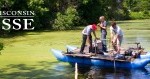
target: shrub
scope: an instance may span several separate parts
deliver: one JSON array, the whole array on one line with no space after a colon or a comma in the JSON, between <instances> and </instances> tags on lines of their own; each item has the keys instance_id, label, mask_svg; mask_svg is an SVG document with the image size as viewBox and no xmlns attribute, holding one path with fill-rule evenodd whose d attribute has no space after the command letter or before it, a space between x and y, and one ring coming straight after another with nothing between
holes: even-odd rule
<instances>
[{"instance_id":1,"label":"shrub","mask_svg":"<svg viewBox=\"0 0 150 79\"><path fill-rule=\"evenodd\" d=\"M57 14L57 18L55 20L53 26L52 24L53 29L58 30L66 30L75 28L74 25L77 20L78 20L78 15L77 17L78 14L75 8L73 7L68 7L66 11L64 13L62 12L58 12Z\"/></svg>"},{"instance_id":2,"label":"shrub","mask_svg":"<svg viewBox=\"0 0 150 79\"><path fill-rule=\"evenodd\" d=\"M144 12L143 10L143 16L147 19L149 19L150 17L150 12L145 10Z\"/></svg>"},{"instance_id":3,"label":"shrub","mask_svg":"<svg viewBox=\"0 0 150 79\"><path fill-rule=\"evenodd\" d=\"M1 53L1 49L2 51L4 47L3 43L0 43L0 55Z\"/></svg>"},{"instance_id":4,"label":"shrub","mask_svg":"<svg viewBox=\"0 0 150 79\"><path fill-rule=\"evenodd\" d=\"M150 17L150 13L148 11L145 11L141 12L131 12L130 15L131 19L149 19Z\"/></svg>"}]
</instances>

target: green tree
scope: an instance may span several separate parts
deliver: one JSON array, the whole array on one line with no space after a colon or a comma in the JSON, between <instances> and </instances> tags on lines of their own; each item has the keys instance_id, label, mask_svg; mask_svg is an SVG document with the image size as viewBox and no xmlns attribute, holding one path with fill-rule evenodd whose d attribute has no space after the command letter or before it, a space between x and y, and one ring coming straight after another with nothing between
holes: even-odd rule
<instances>
[{"instance_id":1,"label":"green tree","mask_svg":"<svg viewBox=\"0 0 150 79\"><path fill-rule=\"evenodd\" d=\"M63 13L59 12L57 13L57 17L54 22L53 27L53 29L62 30L73 29L74 27L74 22L78 20L78 14L76 10L73 6L69 7L68 7L66 11Z\"/></svg>"},{"instance_id":2,"label":"green tree","mask_svg":"<svg viewBox=\"0 0 150 79\"><path fill-rule=\"evenodd\" d=\"M102 3L101 0L80 0L80 3L77 10L78 10L79 15L81 19L81 21L79 22L86 24L96 23L98 21L98 17L101 15L104 15L104 9L102 7L104 6L100 4Z\"/></svg>"},{"instance_id":3,"label":"green tree","mask_svg":"<svg viewBox=\"0 0 150 79\"><path fill-rule=\"evenodd\" d=\"M124 3L124 7L127 7L130 12L130 15L131 19L139 19L150 18L150 4L149 6L150 0L125 0Z\"/></svg>"},{"instance_id":4,"label":"green tree","mask_svg":"<svg viewBox=\"0 0 150 79\"><path fill-rule=\"evenodd\" d=\"M31 10L35 11L35 15L36 13L34 20L35 22L34 23L35 29L40 29L45 28L49 26L48 19L46 18L49 18L49 14L48 16L49 9L46 7L45 6L44 0L30 0L28 3L28 5L30 9Z\"/></svg>"},{"instance_id":5,"label":"green tree","mask_svg":"<svg viewBox=\"0 0 150 79\"><path fill-rule=\"evenodd\" d=\"M10 10L12 5L13 5L14 1L10 0L1 0L0 3L1 7L0 5L0 10L3 11L5 11ZM5 31L3 30L2 29L2 20L5 18L1 17L0 18L0 36L5 36L9 34L10 32L10 30Z\"/></svg>"}]
</instances>

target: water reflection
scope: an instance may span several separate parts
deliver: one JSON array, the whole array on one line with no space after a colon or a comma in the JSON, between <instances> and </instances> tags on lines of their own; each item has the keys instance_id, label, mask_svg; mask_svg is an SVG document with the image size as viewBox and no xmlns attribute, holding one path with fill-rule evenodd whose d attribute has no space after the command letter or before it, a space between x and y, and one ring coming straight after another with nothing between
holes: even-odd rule
<instances>
[{"instance_id":1,"label":"water reflection","mask_svg":"<svg viewBox=\"0 0 150 79\"><path fill-rule=\"evenodd\" d=\"M79 68L79 73L83 75L85 77L80 78L83 79L148 79L150 78L150 74L149 74L150 72L150 71L149 71L146 69L145 68L141 69L120 69L106 68L101 68L93 66L88 68L86 66L86 70L85 68ZM86 71L84 74L83 71Z\"/></svg>"},{"instance_id":2,"label":"water reflection","mask_svg":"<svg viewBox=\"0 0 150 79\"><path fill-rule=\"evenodd\" d=\"M50 75L53 75L48 79L74 79L74 66L73 68L70 64L62 62L57 62L59 63L52 64L50 68L53 70L49 72L51 72L54 73Z\"/></svg>"},{"instance_id":3,"label":"water reflection","mask_svg":"<svg viewBox=\"0 0 150 79\"><path fill-rule=\"evenodd\" d=\"M115 69L111 68L106 68L94 66L78 65L78 79L150 79L150 65L147 65L145 68L141 69L125 69L119 68ZM51 78L58 79L74 79L75 72L75 68L72 63L72 67L70 64L66 63L59 62L54 65L50 65L52 66L50 67L54 69L53 74L53 75L56 76Z\"/></svg>"}]
</instances>

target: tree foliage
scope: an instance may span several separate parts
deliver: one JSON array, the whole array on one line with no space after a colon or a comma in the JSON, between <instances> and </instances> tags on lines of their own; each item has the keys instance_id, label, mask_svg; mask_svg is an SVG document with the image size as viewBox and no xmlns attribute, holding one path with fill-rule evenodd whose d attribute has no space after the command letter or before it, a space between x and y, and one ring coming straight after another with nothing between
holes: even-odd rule
<instances>
[{"instance_id":1,"label":"tree foliage","mask_svg":"<svg viewBox=\"0 0 150 79\"><path fill-rule=\"evenodd\" d=\"M123 20L135 18L135 20L137 16L134 16L137 14L138 16L138 13L143 13L140 15L144 18L149 18L150 16L150 4L149 6L150 0L1 0L0 3L1 7L0 5L1 10L12 10L16 11L21 10L28 10L35 11L34 24L35 30L44 29L54 29L61 30L72 29L76 26L94 23L97 23L98 21L99 16L105 16L107 20L115 19L118 20ZM2 19L0 16L0 20Z\"/></svg>"},{"instance_id":2,"label":"tree foliage","mask_svg":"<svg viewBox=\"0 0 150 79\"><path fill-rule=\"evenodd\" d=\"M74 27L74 21L75 23L78 19L78 14L75 8L73 7L68 7L66 11L63 13L59 12L57 13L57 17L54 22L53 27L53 29L62 30L73 29Z\"/></svg>"},{"instance_id":3,"label":"tree foliage","mask_svg":"<svg viewBox=\"0 0 150 79\"><path fill-rule=\"evenodd\" d=\"M124 6L127 7L130 12L130 18L133 19L143 19L150 18L150 4L149 6L150 0L127 0L125 1L124 2Z\"/></svg>"}]
</instances>

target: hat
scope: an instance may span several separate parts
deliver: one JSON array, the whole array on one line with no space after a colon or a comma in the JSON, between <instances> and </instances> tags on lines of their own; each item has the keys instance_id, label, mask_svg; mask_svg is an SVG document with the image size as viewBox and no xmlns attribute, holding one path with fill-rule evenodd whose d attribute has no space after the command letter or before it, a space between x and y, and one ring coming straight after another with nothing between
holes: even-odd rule
<instances>
[{"instance_id":1,"label":"hat","mask_svg":"<svg viewBox=\"0 0 150 79\"><path fill-rule=\"evenodd\" d=\"M92 29L94 30L98 29L97 28L96 24L92 24Z\"/></svg>"}]
</instances>

